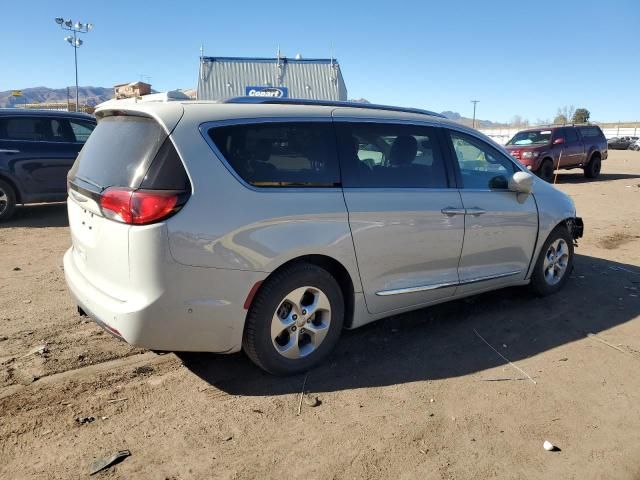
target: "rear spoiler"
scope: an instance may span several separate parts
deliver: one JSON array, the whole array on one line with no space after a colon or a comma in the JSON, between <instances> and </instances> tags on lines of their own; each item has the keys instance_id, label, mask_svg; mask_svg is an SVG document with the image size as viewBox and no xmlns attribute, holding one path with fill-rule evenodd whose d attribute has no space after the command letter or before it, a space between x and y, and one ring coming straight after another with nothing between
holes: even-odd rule
<instances>
[{"instance_id":1,"label":"rear spoiler","mask_svg":"<svg viewBox=\"0 0 640 480\"><path fill-rule=\"evenodd\" d=\"M96 108L116 108L120 106L141 103L148 103L152 102L159 103L165 103L175 101L180 101L191 100L191 97L178 90L170 91L146 95L139 97L133 97L121 99L111 99L96 106Z\"/></svg>"}]
</instances>

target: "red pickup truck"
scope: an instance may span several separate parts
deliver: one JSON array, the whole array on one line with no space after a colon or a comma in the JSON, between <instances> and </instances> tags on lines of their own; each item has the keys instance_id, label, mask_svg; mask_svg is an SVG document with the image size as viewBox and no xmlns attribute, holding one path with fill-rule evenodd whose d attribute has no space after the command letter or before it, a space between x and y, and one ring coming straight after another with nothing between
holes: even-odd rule
<instances>
[{"instance_id":1,"label":"red pickup truck","mask_svg":"<svg viewBox=\"0 0 640 480\"><path fill-rule=\"evenodd\" d=\"M508 141L505 146L509 153L527 168L546 181L551 182L555 169L564 169L583 168L586 178L597 178L600 173L602 160L606 159L608 155L608 148L606 139L600 128L594 125L583 125L579 126L556 126L545 128L538 127L521 131Z\"/></svg>"}]
</instances>

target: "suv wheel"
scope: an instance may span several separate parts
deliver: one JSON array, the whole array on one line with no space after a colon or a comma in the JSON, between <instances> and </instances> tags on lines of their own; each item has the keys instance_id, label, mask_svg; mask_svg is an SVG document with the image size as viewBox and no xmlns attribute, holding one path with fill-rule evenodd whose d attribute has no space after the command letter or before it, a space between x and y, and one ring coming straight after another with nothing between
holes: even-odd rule
<instances>
[{"instance_id":1,"label":"suv wheel","mask_svg":"<svg viewBox=\"0 0 640 480\"><path fill-rule=\"evenodd\" d=\"M542 163L537 173L539 177L549 183L551 183L553 179L554 170L552 161L549 159L545 159Z\"/></svg>"},{"instance_id":2,"label":"suv wheel","mask_svg":"<svg viewBox=\"0 0 640 480\"><path fill-rule=\"evenodd\" d=\"M543 296L554 294L563 288L568 279L573 267L573 240L566 225L559 225L550 234L542 248L532 274L531 287L536 294Z\"/></svg>"},{"instance_id":3,"label":"suv wheel","mask_svg":"<svg viewBox=\"0 0 640 480\"><path fill-rule=\"evenodd\" d=\"M344 301L341 289L336 281L327 271L314 265L306 264L298 264L284 269L267 280L260 289L253 302L247 316L243 341L243 347L247 355L260 367L272 374L285 375L303 372L320 363L329 353L338 341L344 321Z\"/></svg>"},{"instance_id":4,"label":"suv wheel","mask_svg":"<svg viewBox=\"0 0 640 480\"><path fill-rule=\"evenodd\" d=\"M16 198L15 193L12 187L4 181L0 180L0 222L9 219L12 215L14 211L16 204Z\"/></svg>"},{"instance_id":5,"label":"suv wheel","mask_svg":"<svg viewBox=\"0 0 640 480\"><path fill-rule=\"evenodd\" d=\"M599 176L601 169L601 159L598 154L594 154L591 159L587 165L584 169L584 173L585 177L590 178L596 178Z\"/></svg>"}]
</instances>

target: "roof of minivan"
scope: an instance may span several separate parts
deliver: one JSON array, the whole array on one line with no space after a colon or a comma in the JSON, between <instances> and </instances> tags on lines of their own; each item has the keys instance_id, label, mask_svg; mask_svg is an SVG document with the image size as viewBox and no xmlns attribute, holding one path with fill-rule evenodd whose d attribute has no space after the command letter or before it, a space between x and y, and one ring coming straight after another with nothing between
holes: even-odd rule
<instances>
[{"instance_id":1,"label":"roof of minivan","mask_svg":"<svg viewBox=\"0 0 640 480\"><path fill-rule=\"evenodd\" d=\"M7 116L5 115L18 116L22 115L31 116L56 116L73 117L81 119L95 119L92 115L80 112L70 112L58 110L36 109L8 108L0 108L0 116Z\"/></svg>"},{"instance_id":2,"label":"roof of minivan","mask_svg":"<svg viewBox=\"0 0 640 480\"><path fill-rule=\"evenodd\" d=\"M351 118L401 121L424 122L446 126L481 136L499 148L503 148L491 139L478 131L449 119L428 114L360 107L357 103L347 106L296 104L292 103L280 104L222 103L218 101L188 100L173 100L175 101L123 102L113 101L96 108L96 115L99 119L111 112L138 112L151 116L161 123L169 134L181 120L198 126L204 123L221 121L260 118L281 118L289 120L302 117L308 118Z\"/></svg>"}]
</instances>

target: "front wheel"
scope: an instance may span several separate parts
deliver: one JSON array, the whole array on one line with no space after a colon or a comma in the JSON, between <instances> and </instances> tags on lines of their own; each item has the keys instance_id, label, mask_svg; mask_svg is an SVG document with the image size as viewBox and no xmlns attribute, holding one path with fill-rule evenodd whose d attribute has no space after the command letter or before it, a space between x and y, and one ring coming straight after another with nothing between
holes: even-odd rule
<instances>
[{"instance_id":1,"label":"front wheel","mask_svg":"<svg viewBox=\"0 0 640 480\"><path fill-rule=\"evenodd\" d=\"M551 160L546 158L542 163L537 173L539 177L549 183L551 183L553 179L554 168Z\"/></svg>"},{"instance_id":2,"label":"front wheel","mask_svg":"<svg viewBox=\"0 0 640 480\"><path fill-rule=\"evenodd\" d=\"M539 257L535 265L531 281L531 288L537 294L543 296L554 294L563 288L568 279L573 267L573 257L574 253L573 240L569 231L565 225L560 225L553 230L547 239L540 252Z\"/></svg>"},{"instance_id":3,"label":"front wheel","mask_svg":"<svg viewBox=\"0 0 640 480\"><path fill-rule=\"evenodd\" d=\"M330 352L338 341L344 321L344 301L341 289L336 280L325 270L312 264L298 264L286 268L267 279L258 292L248 312L243 339L243 347L247 355L260 367L270 373L278 375L287 375L305 371L321 362Z\"/></svg>"}]
</instances>

